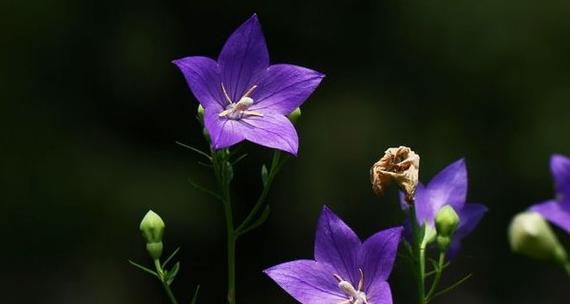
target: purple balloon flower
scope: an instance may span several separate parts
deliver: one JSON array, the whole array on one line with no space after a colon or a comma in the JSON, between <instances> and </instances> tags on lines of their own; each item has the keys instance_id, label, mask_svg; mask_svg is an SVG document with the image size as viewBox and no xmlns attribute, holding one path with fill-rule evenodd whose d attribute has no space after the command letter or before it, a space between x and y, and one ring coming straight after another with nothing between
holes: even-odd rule
<instances>
[{"instance_id":1,"label":"purple balloon flower","mask_svg":"<svg viewBox=\"0 0 570 304\"><path fill-rule=\"evenodd\" d=\"M324 75L318 72L302 67L286 64L269 65L269 56L265 40L257 16L253 15L232 34L223 47L217 61L210 58L198 56L187 57L173 61L183 73L192 92L205 110L204 119L205 126L209 133L213 150L222 149L246 140L271 148L282 150L296 155L298 150L298 138L295 128L286 116L302 104L320 83Z\"/></svg>"},{"instance_id":2,"label":"purple balloon flower","mask_svg":"<svg viewBox=\"0 0 570 304\"><path fill-rule=\"evenodd\" d=\"M397 251L402 231L401 227L388 229L377 233L362 243L355 233L339 218L325 206L320 217L317 229L314 253L314 260L298 260L281 264L263 271L268 275L287 292L302 304L392 304L391 290L387 280L391 272Z\"/></svg>"},{"instance_id":3,"label":"purple balloon flower","mask_svg":"<svg viewBox=\"0 0 570 304\"><path fill-rule=\"evenodd\" d=\"M553 199L531 206L530 210L534 211L540 214L551 223L570 233L570 159L561 155L552 155L550 162L551 171L554 178L555 190L557 198Z\"/></svg>"},{"instance_id":4,"label":"purple balloon flower","mask_svg":"<svg viewBox=\"0 0 570 304\"><path fill-rule=\"evenodd\" d=\"M483 204L466 204L467 186L467 171L464 159L461 159L449 165L441 171L425 186L421 184L418 185L415 196L415 204L416 216L419 225L425 224L430 227L435 229L435 218L440 209L447 205L451 206L459 216L460 221L453 235L452 241L447 256L452 257L458 252L461 240L472 232L483 216L487 209Z\"/></svg>"}]
</instances>

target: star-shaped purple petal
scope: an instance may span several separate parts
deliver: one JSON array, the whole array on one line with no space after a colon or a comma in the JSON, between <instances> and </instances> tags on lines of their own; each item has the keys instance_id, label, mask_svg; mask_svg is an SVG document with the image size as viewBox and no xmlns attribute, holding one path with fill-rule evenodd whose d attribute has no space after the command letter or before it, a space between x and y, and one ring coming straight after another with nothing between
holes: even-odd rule
<instances>
[{"instance_id":1,"label":"star-shaped purple petal","mask_svg":"<svg viewBox=\"0 0 570 304\"><path fill-rule=\"evenodd\" d=\"M555 191L557 198L550 200L531 206L530 210L534 211L540 214L551 223L570 233L570 158L560 155L552 155L550 163L551 171L554 178Z\"/></svg>"},{"instance_id":2,"label":"star-shaped purple petal","mask_svg":"<svg viewBox=\"0 0 570 304\"><path fill-rule=\"evenodd\" d=\"M320 83L324 75L318 72L303 67L286 64L270 65L267 47L257 16L253 15L232 34L223 47L217 61L206 57L192 56L173 61L183 73L192 92L205 110L204 124L210 135L212 148L216 150L226 148L245 140L267 147L281 150L296 155L298 151L298 137L295 129L286 116L295 109L303 104Z\"/></svg>"},{"instance_id":3,"label":"star-shaped purple petal","mask_svg":"<svg viewBox=\"0 0 570 304\"><path fill-rule=\"evenodd\" d=\"M392 270L396 255L402 231L401 227L392 228L377 233L362 243L355 233L339 218L332 211L325 207L321 214L317 228L315 245L314 260L298 260L281 264L263 271L269 276L296 300L304 304L328 304L351 303L386 304L392 304L391 290L387 280Z\"/></svg>"},{"instance_id":4,"label":"star-shaped purple petal","mask_svg":"<svg viewBox=\"0 0 570 304\"><path fill-rule=\"evenodd\" d=\"M419 225L427 225L433 228L435 227L435 218L440 209L447 205L451 206L459 216L460 221L454 234L452 243L447 256L453 257L459 249L461 240L471 233L480 221L487 210L483 204L466 203L467 185L467 171L464 159L461 159L449 165L441 171L425 186L421 184L418 185L415 196L415 204L416 216Z\"/></svg>"}]
</instances>

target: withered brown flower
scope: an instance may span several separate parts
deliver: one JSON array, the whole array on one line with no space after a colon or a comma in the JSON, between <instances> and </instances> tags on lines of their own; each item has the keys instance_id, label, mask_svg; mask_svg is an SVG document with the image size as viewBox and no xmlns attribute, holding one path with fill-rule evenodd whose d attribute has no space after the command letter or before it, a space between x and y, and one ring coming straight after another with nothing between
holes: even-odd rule
<instances>
[{"instance_id":1,"label":"withered brown flower","mask_svg":"<svg viewBox=\"0 0 570 304\"><path fill-rule=\"evenodd\" d=\"M411 204L413 200L418 181L420 157L408 147L400 146L400 147L387 149L383 157L373 165L370 171L370 175L373 191L379 196L383 195L386 188L394 181L399 186L405 194L407 202Z\"/></svg>"}]
</instances>

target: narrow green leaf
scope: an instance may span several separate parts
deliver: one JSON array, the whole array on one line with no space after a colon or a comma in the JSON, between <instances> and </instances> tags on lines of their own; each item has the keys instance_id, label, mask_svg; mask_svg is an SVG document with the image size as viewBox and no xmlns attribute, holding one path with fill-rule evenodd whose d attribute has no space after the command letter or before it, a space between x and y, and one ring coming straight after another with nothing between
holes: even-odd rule
<instances>
[{"instance_id":1,"label":"narrow green leaf","mask_svg":"<svg viewBox=\"0 0 570 304\"><path fill-rule=\"evenodd\" d=\"M212 159L210 155L209 155L205 152L201 151L201 150L188 145L180 142L178 141L175 142L175 143L196 153L200 155L205 157L206 158L211 161Z\"/></svg>"},{"instance_id":2,"label":"narrow green leaf","mask_svg":"<svg viewBox=\"0 0 570 304\"><path fill-rule=\"evenodd\" d=\"M198 285L195 291L194 295L192 299L191 304L196 304L197 302L198 294L200 289L200 285Z\"/></svg>"},{"instance_id":3,"label":"narrow green leaf","mask_svg":"<svg viewBox=\"0 0 570 304\"><path fill-rule=\"evenodd\" d=\"M248 155L249 154L244 154L240 156L237 159L232 162L232 166L233 164L234 166L242 160L246 158Z\"/></svg>"},{"instance_id":4,"label":"narrow green leaf","mask_svg":"<svg viewBox=\"0 0 570 304\"><path fill-rule=\"evenodd\" d=\"M211 190L199 184L194 182L190 179L188 179L189 183L196 189L200 191L210 195L218 200L220 200L222 199L218 194Z\"/></svg>"},{"instance_id":5,"label":"narrow green leaf","mask_svg":"<svg viewBox=\"0 0 570 304\"><path fill-rule=\"evenodd\" d=\"M258 218L249 226L240 231L237 231L237 236L242 235L262 225L269 217L271 211L269 206L266 206L264 210Z\"/></svg>"},{"instance_id":6,"label":"narrow green leaf","mask_svg":"<svg viewBox=\"0 0 570 304\"><path fill-rule=\"evenodd\" d=\"M138 264L131 260L128 260L129 263L134 266L143 271L152 275L156 277L159 277L158 274L154 271L139 264Z\"/></svg>"},{"instance_id":7,"label":"narrow green leaf","mask_svg":"<svg viewBox=\"0 0 570 304\"><path fill-rule=\"evenodd\" d=\"M180 249L180 247L177 248L169 255L167 259L163 262L162 267L164 270L166 267L166 266L179 251Z\"/></svg>"},{"instance_id":8,"label":"narrow green leaf","mask_svg":"<svg viewBox=\"0 0 570 304\"><path fill-rule=\"evenodd\" d=\"M268 170L265 164L263 164L261 168L261 175L262 183L264 187L267 185L268 177Z\"/></svg>"},{"instance_id":9,"label":"narrow green leaf","mask_svg":"<svg viewBox=\"0 0 570 304\"><path fill-rule=\"evenodd\" d=\"M171 285L179 271L180 262L176 262L178 263L175 263L171 270L170 269L167 273L166 282L168 285Z\"/></svg>"},{"instance_id":10,"label":"narrow green leaf","mask_svg":"<svg viewBox=\"0 0 570 304\"><path fill-rule=\"evenodd\" d=\"M472 274L470 273L464 277L448 287L441 290L437 292L433 295L432 299L445 294L451 291L459 286L472 277Z\"/></svg>"}]
</instances>

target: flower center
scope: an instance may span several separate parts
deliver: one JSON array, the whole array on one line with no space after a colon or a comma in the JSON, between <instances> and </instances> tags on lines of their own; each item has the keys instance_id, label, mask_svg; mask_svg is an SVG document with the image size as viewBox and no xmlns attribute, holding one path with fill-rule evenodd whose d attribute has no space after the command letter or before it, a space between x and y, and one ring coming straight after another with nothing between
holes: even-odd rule
<instances>
[{"instance_id":1,"label":"flower center","mask_svg":"<svg viewBox=\"0 0 570 304\"><path fill-rule=\"evenodd\" d=\"M240 98L238 102L233 102L226 90L223 82L221 85L224 96L228 104L223 111L219 113L219 117L226 117L229 119L238 120L246 116L256 116L260 117L264 114L254 111L248 111L249 107L255 102L250 96L257 87L257 85L254 85L244 93L244 95Z\"/></svg>"},{"instance_id":2,"label":"flower center","mask_svg":"<svg viewBox=\"0 0 570 304\"><path fill-rule=\"evenodd\" d=\"M360 275L360 279L358 283L357 289L355 289L353 285L348 281L347 281L342 278L337 274L332 274L338 282L338 286L341 290L347 297L347 300L338 304L370 304L367 299L365 292L361 291L364 285L364 275L361 269L359 269Z\"/></svg>"}]
</instances>

